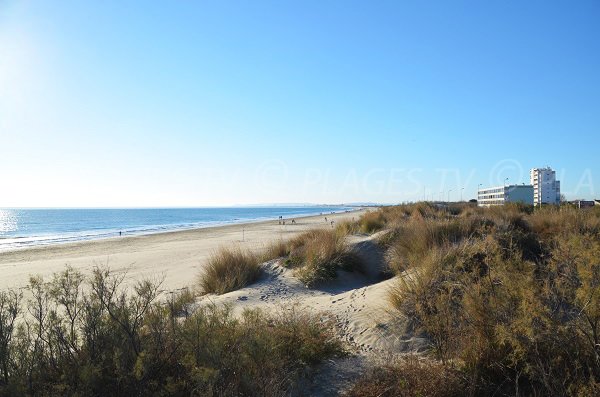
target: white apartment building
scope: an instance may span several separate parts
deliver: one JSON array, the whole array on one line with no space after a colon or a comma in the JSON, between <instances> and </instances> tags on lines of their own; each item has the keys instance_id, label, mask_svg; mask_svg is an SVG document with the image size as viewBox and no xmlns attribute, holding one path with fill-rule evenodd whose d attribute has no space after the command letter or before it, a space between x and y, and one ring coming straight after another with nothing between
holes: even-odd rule
<instances>
[{"instance_id":1,"label":"white apartment building","mask_svg":"<svg viewBox=\"0 0 600 397\"><path fill-rule=\"evenodd\" d=\"M530 172L530 177L531 185L533 185L534 190L533 195L534 205L539 206L537 205L547 204L556 205L560 204L560 181L556 181L556 172L549 167L544 168L533 168Z\"/></svg>"},{"instance_id":2,"label":"white apartment building","mask_svg":"<svg viewBox=\"0 0 600 397\"><path fill-rule=\"evenodd\" d=\"M533 205L533 185L505 185L507 186L492 187L479 189L478 194L478 206L483 207L488 207L496 205L503 205L507 203L521 203L531 205Z\"/></svg>"}]
</instances>

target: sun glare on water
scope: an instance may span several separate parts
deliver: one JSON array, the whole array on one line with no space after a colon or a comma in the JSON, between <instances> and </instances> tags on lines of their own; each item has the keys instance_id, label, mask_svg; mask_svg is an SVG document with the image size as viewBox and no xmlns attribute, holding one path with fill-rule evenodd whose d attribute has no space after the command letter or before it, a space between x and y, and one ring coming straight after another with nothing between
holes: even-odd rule
<instances>
[{"instance_id":1,"label":"sun glare on water","mask_svg":"<svg viewBox=\"0 0 600 397\"><path fill-rule=\"evenodd\" d=\"M17 230L17 219L13 211L7 210L0 210L0 235Z\"/></svg>"}]
</instances>

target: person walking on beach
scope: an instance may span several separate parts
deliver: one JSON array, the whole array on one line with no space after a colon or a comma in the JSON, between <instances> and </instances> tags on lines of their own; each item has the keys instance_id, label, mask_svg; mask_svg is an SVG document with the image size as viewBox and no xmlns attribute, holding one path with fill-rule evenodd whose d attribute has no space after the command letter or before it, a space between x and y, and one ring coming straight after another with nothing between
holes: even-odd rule
<instances>
[{"instance_id":1,"label":"person walking on beach","mask_svg":"<svg viewBox=\"0 0 600 397\"><path fill-rule=\"evenodd\" d=\"M119 231L119 236L122 236L122 231Z\"/></svg>"}]
</instances>

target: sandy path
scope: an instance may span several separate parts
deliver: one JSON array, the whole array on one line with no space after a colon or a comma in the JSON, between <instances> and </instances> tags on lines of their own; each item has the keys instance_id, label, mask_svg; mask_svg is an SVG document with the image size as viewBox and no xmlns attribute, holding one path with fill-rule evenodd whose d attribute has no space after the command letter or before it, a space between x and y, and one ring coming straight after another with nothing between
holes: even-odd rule
<instances>
[{"instance_id":1,"label":"sandy path","mask_svg":"<svg viewBox=\"0 0 600 397\"><path fill-rule=\"evenodd\" d=\"M107 239L24 249L0 253L0 289L24 287L30 275L38 274L48 278L52 273L63 270L68 265L87 273L96 265L107 265L114 271L127 271L128 280L138 280L145 277L164 277L163 288L170 290L182 288L191 285L199 270L211 252L219 247L235 244L255 250L263 248L270 242L279 238L287 239L309 229L331 227L322 216L296 218L296 225L288 223L284 226L278 225L277 220L164 233L140 236ZM363 210L346 213L326 214L327 218L336 222L359 217Z\"/></svg>"}]
</instances>

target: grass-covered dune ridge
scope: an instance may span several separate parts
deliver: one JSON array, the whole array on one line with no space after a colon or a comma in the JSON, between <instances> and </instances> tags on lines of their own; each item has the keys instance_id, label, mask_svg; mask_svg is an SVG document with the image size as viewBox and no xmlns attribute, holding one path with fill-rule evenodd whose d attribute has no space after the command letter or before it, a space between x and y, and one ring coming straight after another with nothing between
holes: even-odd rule
<instances>
[{"instance_id":1,"label":"grass-covered dune ridge","mask_svg":"<svg viewBox=\"0 0 600 397\"><path fill-rule=\"evenodd\" d=\"M284 265L296 269L296 275L303 283L310 287L328 280L334 279L338 270L344 270L348 271L359 270L361 265L358 257L350 248L346 242L344 233L338 230L313 230L302 234L288 242L288 253L284 261Z\"/></svg>"},{"instance_id":2,"label":"grass-covered dune ridge","mask_svg":"<svg viewBox=\"0 0 600 397\"><path fill-rule=\"evenodd\" d=\"M223 247L211 255L204 268L198 276L196 283L201 294L211 293L222 294L245 287L257 280L261 272L261 263L274 259L281 259L282 265L294 269L297 278L310 288L319 284L336 278L338 270L354 271L361 270L361 260L346 242L345 237L353 231L348 227L354 227L355 223L343 222L334 229L319 229L309 230L289 240L277 240L270 243L258 255L246 250L242 250L238 247Z\"/></svg>"},{"instance_id":3,"label":"grass-covered dune ridge","mask_svg":"<svg viewBox=\"0 0 600 397\"><path fill-rule=\"evenodd\" d=\"M600 363L600 211L593 209L584 211L566 206L535 209L527 207L511 206L485 209L464 205L439 206L422 204L382 208L377 216L385 221L380 230L388 230L381 238L381 244L386 247L389 265L399 276L388 298L401 315L410 318L416 328L425 332L431 343L431 356L450 369L459 369L466 380L465 395L600 395ZM382 373L400 376L400 372L387 368ZM371 377L373 382L383 382L381 377ZM369 382L365 380L361 387L367 391Z\"/></svg>"}]
</instances>

